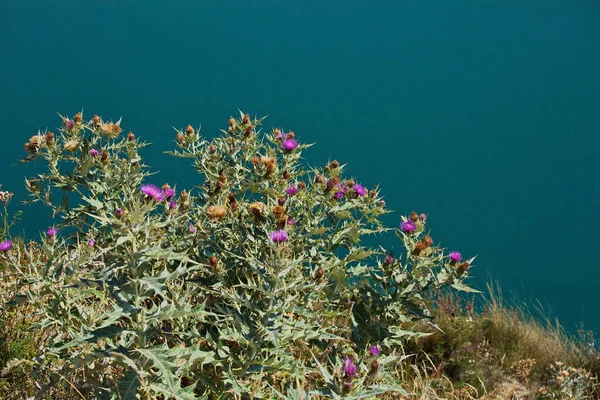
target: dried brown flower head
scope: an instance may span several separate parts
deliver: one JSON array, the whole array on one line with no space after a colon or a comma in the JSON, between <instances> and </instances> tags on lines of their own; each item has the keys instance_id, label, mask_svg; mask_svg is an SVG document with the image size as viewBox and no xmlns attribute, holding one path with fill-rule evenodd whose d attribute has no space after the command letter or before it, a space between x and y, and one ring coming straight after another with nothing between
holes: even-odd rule
<instances>
[{"instance_id":1,"label":"dried brown flower head","mask_svg":"<svg viewBox=\"0 0 600 400\"><path fill-rule=\"evenodd\" d=\"M206 213L210 220L213 221L217 221L221 220L225 216L227 212L226 208L220 205L211 205L213 206L209 206L206 210Z\"/></svg>"},{"instance_id":2,"label":"dried brown flower head","mask_svg":"<svg viewBox=\"0 0 600 400\"><path fill-rule=\"evenodd\" d=\"M80 144L78 140L76 139L71 139L64 143L64 149L65 151L74 152L78 149Z\"/></svg>"},{"instance_id":3,"label":"dried brown flower head","mask_svg":"<svg viewBox=\"0 0 600 400\"><path fill-rule=\"evenodd\" d=\"M100 129L102 133L110 139L114 139L115 138L120 134L121 130L120 124L118 123L114 123L110 122L112 123L105 123L100 126Z\"/></svg>"}]
</instances>

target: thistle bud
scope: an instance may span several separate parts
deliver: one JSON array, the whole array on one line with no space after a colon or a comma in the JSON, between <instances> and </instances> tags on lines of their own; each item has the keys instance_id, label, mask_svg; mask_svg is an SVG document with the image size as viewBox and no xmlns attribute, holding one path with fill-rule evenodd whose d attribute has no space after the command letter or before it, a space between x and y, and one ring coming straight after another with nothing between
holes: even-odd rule
<instances>
[{"instance_id":1,"label":"thistle bud","mask_svg":"<svg viewBox=\"0 0 600 400\"><path fill-rule=\"evenodd\" d=\"M219 179L216 183L216 190L219 191L224 187L224 183L220 180Z\"/></svg>"},{"instance_id":2,"label":"thistle bud","mask_svg":"<svg viewBox=\"0 0 600 400\"><path fill-rule=\"evenodd\" d=\"M77 113L76 115L75 113L74 119L74 123L76 124L80 124L82 121L82 115L81 113Z\"/></svg>"},{"instance_id":3,"label":"thistle bud","mask_svg":"<svg viewBox=\"0 0 600 400\"><path fill-rule=\"evenodd\" d=\"M245 114L243 117L242 122L243 124L247 124L250 123L250 118L249 114Z\"/></svg>"},{"instance_id":4,"label":"thistle bud","mask_svg":"<svg viewBox=\"0 0 600 400\"><path fill-rule=\"evenodd\" d=\"M213 154L217 151L216 150L215 146L211 144L209 147L209 151L212 155Z\"/></svg>"},{"instance_id":5,"label":"thistle bud","mask_svg":"<svg viewBox=\"0 0 600 400\"><path fill-rule=\"evenodd\" d=\"M431 246L433 244L433 240L430 235L426 235L423 240L427 247Z\"/></svg>"},{"instance_id":6,"label":"thistle bud","mask_svg":"<svg viewBox=\"0 0 600 400\"><path fill-rule=\"evenodd\" d=\"M254 127L251 125L250 125L246 128L245 132L246 136L247 136L251 135L254 130Z\"/></svg>"},{"instance_id":7,"label":"thistle bud","mask_svg":"<svg viewBox=\"0 0 600 400\"><path fill-rule=\"evenodd\" d=\"M258 167L260 160L256 155L252 160L253 161L251 161L254 167L254 168L258 168Z\"/></svg>"},{"instance_id":8,"label":"thistle bud","mask_svg":"<svg viewBox=\"0 0 600 400\"><path fill-rule=\"evenodd\" d=\"M295 132L291 131L286 135L287 140L288 139L294 139L295 137Z\"/></svg>"},{"instance_id":9,"label":"thistle bud","mask_svg":"<svg viewBox=\"0 0 600 400\"><path fill-rule=\"evenodd\" d=\"M48 133L47 131L46 137L45 139L46 143L52 143L54 140L54 133L50 131Z\"/></svg>"},{"instance_id":10,"label":"thistle bud","mask_svg":"<svg viewBox=\"0 0 600 400\"><path fill-rule=\"evenodd\" d=\"M371 198L375 198L377 194L376 190L371 190L369 191L369 195Z\"/></svg>"},{"instance_id":11,"label":"thistle bud","mask_svg":"<svg viewBox=\"0 0 600 400\"><path fill-rule=\"evenodd\" d=\"M369 373L370 376L375 376L378 372L381 366L377 359L373 359L371 363Z\"/></svg>"},{"instance_id":12,"label":"thistle bud","mask_svg":"<svg viewBox=\"0 0 600 400\"><path fill-rule=\"evenodd\" d=\"M64 120L63 118L62 124L66 131L70 132L74 127L74 121L71 120L67 118L65 118Z\"/></svg>"},{"instance_id":13,"label":"thistle bud","mask_svg":"<svg viewBox=\"0 0 600 400\"><path fill-rule=\"evenodd\" d=\"M224 172L223 171L220 175L218 180L223 183L226 183L227 181L227 180L226 176Z\"/></svg>"},{"instance_id":14,"label":"thistle bud","mask_svg":"<svg viewBox=\"0 0 600 400\"><path fill-rule=\"evenodd\" d=\"M210 266L215 270L218 265L218 258L213 255L211 255L208 260Z\"/></svg>"},{"instance_id":15,"label":"thistle bud","mask_svg":"<svg viewBox=\"0 0 600 400\"><path fill-rule=\"evenodd\" d=\"M107 150L103 150L101 154L101 161L104 163L108 162L108 152Z\"/></svg>"},{"instance_id":16,"label":"thistle bud","mask_svg":"<svg viewBox=\"0 0 600 400\"><path fill-rule=\"evenodd\" d=\"M101 120L99 116L98 115L94 115L92 121L95 128L99 128L101 124Z\"/></svg>"},{"instance_id":17,"label":"thistle bud","mask_svg":"<svg viewBox=\"0 0 600 400\"><path fill-rule=\"evenodd\" d=\"M232 131L236 126L236 120L234 118L230 118L228 122L229 126L229 130Z\"/></svg>"},{"instance_id":18,"label":"thistle bud","mask_svg":"<svg viewBox=\"0 0 600 400\"><path fill-rule=\"evenodd\" d=\"M237 201L234 193L230 192L228 195L228 197L229 205L232 210L232 211L236 211L239 207L239 203Z\"/></svg>"},{"instance_id":19,"label":"thistle bud","mask_svg":"<svg viewBox=\"0 0 600 400\"><path fill-rule=\"evenodd\" d=\"M316 282L320 281L320 280L323 276L324 275L324 271L322 267L318 267L316 271L315 272L314 277L314 281Z\"/></svg>"},{"instance_id":20,"label":"thistle bud","mask_svg":"<svg viewBox=\"0 0 600 400\"><path fill-rule=\"evenodd\" d=\"M420 241L416 243L415 247L412 252L415 255L419 255L423 250L427 248L427 246L424 242Z\"/></svg>"},{"instance_id":21,"label":"thistle bud","mask_svg":"<svg viewBox=\"0 0 600 400\"><path fill-rule=\"evenodd\" d=\"M285 202L286 202L286 198L282 196L278 198L278 205L283 206L284 206Z\"/></svg>"},{"instance_id":22,"label":"thistle bud","mask_svg":"<svg viewBox=\"0 0 600 400\"><path fill-rule=\"evenodd\" d=\"M185 138L183 134L179 132L178 132L176 136L176 140L181 143L183 144L185 142Z\"/></svg>"},{"instance_id":23,"label":"thistle bud","mask_svg":"<svg viewBox=\"0 0 600 400\"><path fill-rule=\"evenodd\" d=\"M457 269L460 274L464 274L470 267L470 264L467 262L461 262L457 267Z\"/></svg>"},{"instance_id":24,"label":"thistle bud","mask_svg":"<svg viewBox=\"0 0 600 400\"><path fill-rule=\"evenodd\" d=\"M185 128L186 135L190 136L194 134L195 132L194 128L190 125L187 125L186 130Z\"/></svg>"},{"instance_id":25,"label":"thistle bud","mask_svg":"<svg viewBox=\"0 0 600 400\"><path fill-rule=\"evenodd\" d=\"M135 136L133 132L129 132L127 138L128 141L131 142L135 140Z\"/></svg>"},{"instance_id":26,"label":"thistle bud","mask_svg":"<svg viewBox=\"0 0 600 400\"><path fill-rule=\"evenodd\" d=\"M299 190L303 190L306 189L306 183L302 181L300 181L297 186Z\"/></svg>"},{"instance_id":27,"label":"thistle bud","mask_svg":"<svg viewBox=\"0 0 600 400\"><path fill-rule=\"evenodd\" d=\"M409 218L414 222L417 222L419 219L419 215L415 212L414 211L410 214Z\"/></svg>"},{"instance_id":28,"label":"thistle bud","mask_svg":"<svg viewBox=\"0 0 600 400\"><path fill-rule=\"evenodd\" d=\"M315 177L314 182L317 183L323 183L324 181L324 177L322 175L318 174Z\"/></svg>"},{"instance_id":29,"label":"thistle bud","mask_svg":"<svg viewBox=\"0 0 600 400\"><path fill-rule=\"evenodd\" d=\"M337 160L333 160L330 164L330 168L333 169L335 169L339 167L339 162Z\"/></svg>"},{"instance_id":30,"label":"thistle bud","mask_svg":"<svg viewBox=\"0 0 600 400\"><path fill-rule=\"evenodd\" d=\"M186 190L182 190L180 197L181 201L185 202L189 200L189 195Z\"/></svg>"},{"instance_id":31,"label":"thistle bud","mask_svg":"<svg viewBox=\"0 0 600 400\"><path fill-rule=\"evenodd\" d=\"M291 176L290 172L286 170L286 171L283 172L282 177L283 179L288 180L292 177Z\"/></svg>"}]
</instances>

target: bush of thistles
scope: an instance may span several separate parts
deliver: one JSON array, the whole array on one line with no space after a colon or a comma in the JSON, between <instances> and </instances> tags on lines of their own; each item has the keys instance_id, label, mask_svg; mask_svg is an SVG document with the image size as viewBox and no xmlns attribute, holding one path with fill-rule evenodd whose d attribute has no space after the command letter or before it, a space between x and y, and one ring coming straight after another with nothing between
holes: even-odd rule
<instances>
[{"instance_id":1,"label":"bush of thistles","mask_svg":"<svg viewBox=\"0 0 600 400\"><path fill-rule=\"evenodd\" d=\"M63 117L58 133L40 132L25 143L26 161L43 159L48 171L25 181L33 202L41 202L51 209L55 225L41 229L41 241L26 243L6 237L0 245L2 266L20 283L12 304L25 302L36 311L35 322L44 333L44 341L35 360L12 361L7 368L28 362L42 394L73 398L152 399L236 398L361 397L403 389L394 384L394 368L405 358L399 348L404 340L420 336L406 323L430 317L424 301L429 292L447 287L470 290L463 282L473 259L463 260L458 252L445 253L428 235L426 215L413 212L394 229L385 228L378 218L388 212L378 190L344 175L344 167L334 160L321 169L301 164L301 152L308 147L293 133L277 129L264 133L259 128L262 121L246 114L229 120L229 128L210 141L191 126L175 134L176 149L170 155L190 159L202 180L196 192L156 182L138 152L146 145L132 133L123 134L120 121L110 123L97 116L86 122L80 112L71 118ZM406 249L404 257L394 257L383 249L366 247L362 238L394 230Z\"/></svg>"}]
</instances>

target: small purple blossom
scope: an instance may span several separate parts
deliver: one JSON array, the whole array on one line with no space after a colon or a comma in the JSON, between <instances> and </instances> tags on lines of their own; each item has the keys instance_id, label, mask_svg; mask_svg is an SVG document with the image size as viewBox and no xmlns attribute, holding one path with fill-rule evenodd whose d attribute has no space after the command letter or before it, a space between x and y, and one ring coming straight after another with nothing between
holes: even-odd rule
<instances>
[{"instance_id":1,"label":"small purple blossom","mask_svg":"<svg viewBox=\"0 0 600 400\"><path fill-rule=\"evenodd\" d=\"M367 189L363 186L359 184L355 184L353 189L358 195L362 197L366 195L367 193Z\"/></svg>"},{"instance_id":2,"label":"small purple blossom","mask_svg":"<svg viewBox=\"0 0 600 400\"><path fill-rule=\"evenodd\" d=\"M334 195L335 198L339 200L340 199L344 197L345 191L343 190L339 190L341 191L336 192Z\"/></svg>"},{"instance_id":3,"label":"small purple blossom","mask_svg":"<svg viewBox=\"0 0 600 400\"><path fill-rule=\"evenodd\" d=\"M286 194L290 196L293 196L297 194L298 190L298 189L294 184L293 186L289 186L285 191Z\"/></svg>"},{"instance_id":4,"label":"small purple blossom","mask_svg":"<svg viewBox=\"0 0 600 400\"><path fill-rule=\"evenodd\" d=\"M67 131L71 131L74 127L74 121L67 118L65 119L63 119L63 125L64 127Z\"/></svg>"},{"instance_id":5,"label":"small purple blossom","mask_svg":"<svg viewBox=\"0 0 600 400\"><path fill-rule=\"evenodd\" d=\"M416 230L416 226L414 222L412 220L408 220L401 223L401 230L406 233L414 232Z\"/></svg>"},{"instance_id":6,"label":"small purple blossom","mask_svg":"<svg viewBox=\"0 0 600 400\"><path fill-rule=\"evenodd\" d=\"M335 184L335 182L331 179L329 179L326 184L327 191L328 190L332 190L334 188Z\"/></svg>"},{"instance_id":7,"label":"small purple blossom","mask_svg":"<svg viewBox=\"0 0 600 400\"><path fill-rule=\"evenodd\" d=\"M290 138L283 140L282 146L285 151L290 152L294 150L298 145L298 143L293 139L288 139Z\"/></svg>"},{"instance_id":8,"label":"small purple blossom","mask_svg":"<svg viewBox=\"0 0 600 400\"><path fill-rule=\"evenodd\" d=\"M92 148L91 150L90 148L89 155L94 158L99 156L100 154L100 152L96 149Z\"/></svg>"},{"instance_id":9,"label":"small purple blossom","mask_svg":"<svg viewBox=\"0 0 600 400\"><path fill-rule=\"evenodd\" d=\"M272 241L276 243L280 243L285 242L288 240L288 235L286 231L282 230L277 230L270 233L269 236Z\"/></svg>"},{"instance_id":10,"label":"small purple blossom","mask_svg":"<svg viewBox=\"0 0 600 400\"><path fill-rule=\"evenodd\" d=\"M351 378L355 377L358 371L358 368L354 363L352 358L348 357L349 358L344 358L343 363L343 367L344 373L347 378Z\"/></svg>"},{"instance_id":11,"label":"small purple blossom","mask_svg":"<svg viewBox=\"0 0 600 400\"><path fill-rule=\"evenodd\" d=\"M173 198L175 195L175 190L170 187L165 187L164 189L164 193L165 197L169 200Z\"/></svg>"},{"instance_id":12,"label":"small purple blossom","mask_svg":"<svg viewBox=\"0 0 600 400\"><path fill-rule=\"evenodd\" d=\"M10 240L7 240L0 242L0 251L5 252L7 252L12 246L12 241Z\"/></svg>"},{"instance_id":13,"label":"small purple blossom","mask_svg":"<svg viewBox=\"0 0 600 400\"><path fill-rule=\"evenodd\" d=\"M53 238L55 237L58 231L57 228L53 227L51 227L47 229L47 233L48 237Z\"/></svg>"},{"instance_id":14,"label":"small purple blossom","mask_svg":"<svg viewBox=\"0 0 600 400\"><path fill-rule=\"evenodd\" d=\"M93 238L88 241L88 246L90 247L94 247L95 243L95 241Z\"/></svg>"},{"instance_id":15,"label":"small purple blossom","mask_svg":"<svg viewBox=\"0 0 600 400\"><path fill-rule=\"evenodd\" d=\"M283 138L283 134L280 132L276 134L276 138L279 140L282 140Z\"/></svg>"},{"instance_id":16,"label":"small purple blossom","mask_svg":"<svg viewBox=\"0 0 600 400\"><path fill-rule=\"evenodd\" d=\"M194 233L196 232L196 229L193 223L189 223L189 232L193 234Z\"/></svg>"},{"instance_id":17,"label":"small purple blossom","mask_svg":"<svg viewBox=\"0 0 600 400\"><path fill-rule=\"evenodd\" d=\"M450 254L450 258L451 262L455 263L460 261L462 257L460 253L461 252L456 251L452 251Z\"/></svg>"},{"instance_id":18,"label":"small purple blossom","mask_svg":"<svg viewBox=\"0 0 600 400\"><path fill-rule=\"evenodd\" d=\"M380 348L377 346L372 346L370 349L370 354L373 356L378 356L380 353Z\"/></svg>"},{"instance_id":19,"label":"small purple blossom","mask_svg":"<svg viewBox=\"0 0 600 400\"><path fill-rule=\"evenodd\" d=\"M423 213L419 215L419 220L421 221L425 221L427 219L427 215L424 213Z\"/></svg>"},{"instance_id":20,"label":"small purple blossom","mask_svg":"<svg viewBox=\"0 0 600 400\"><path fill-rule=\"evenodd\" d=\"M171 200L169 203L169 209L174 209L176 206L176 202L175 200Z\"/></svg>"},{"instance_id":21,"label":"small purple blossom","mask_svg":"<svg viewBox=\"0 0 600 400\"><path fill-rule=\"evenodd\" d=\"M148 196L148 197L152 198L158 202L162 202L165 198L165 194L161 189L156 186L152 184L145 184L140 187L141 192Z\"/></svg>"},{"instance_id":22,"label":"small purple blossom","mask_svg":"<svg viewBox=\"0 0 600 400\"><path fill-rule=\"evenodd\" d=\"M115 211L115 214L117 218L121 218L123 215L123 210L121 208L117 208Z\"/></svg>"},{"instance_id":23,"label":"small purple blossom","mask_svg":"<svg viewBox=\"0 0 600 400\"><path fill-rule=\"evenodd\" d=\"M387 265L391 265L394 261L395 260L392 254L391 253L387 255L386 256L384 260L384 265L389 266Z\"/></svg>"},{"instance_id":24,"label":"small purple blossom","mask_svg":"<svg viewBox=\"0 0 600 400\"><path fill-rule=\"evenodd\" d=\"M287 225L294 225L296 223L295 219L291 218L289 218L287 223L289 224Z\"/></svg>"}]
</instances>

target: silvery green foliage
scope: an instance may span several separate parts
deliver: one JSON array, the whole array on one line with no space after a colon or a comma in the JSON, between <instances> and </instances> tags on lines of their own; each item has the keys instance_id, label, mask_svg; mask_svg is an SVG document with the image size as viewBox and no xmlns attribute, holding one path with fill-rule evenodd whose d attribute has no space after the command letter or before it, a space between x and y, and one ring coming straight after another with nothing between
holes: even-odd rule
<instances>
[{"instance_id":1,"label":"silvery green foliage","mask_svg":"<svg viewBox=\"0 0 600 400\"><path fill-rule=\"evenodd\" d=\"M30 154L25 160L45 159L49 170L26 182L33 200L47 204L60 223L57 237L44 236L39 245L30 247L26 264L9 257L22 284L24 294L16 300L34 303L39 313L39 325L49 336L36 362L38 371L51 371L51 379L40 383L42 391L61 385L76 395L112 399L157 398L308 398L312 395L361 398L399 389L388 385L394 364L402 361L395 348L408 337L420 335L407 329L405 322L429 317L423 301L427 292L449 286L469 291L462 281L472 260L455 266L436 245L424 244L425 219L415 219L416 231L409 233L397 232L408 253L404 261L386 259L382 250L363 246L361 239L388 231L378 218L387 212L376 188L365 194L336 161L323 168L309 168L301 164L301 152L310 145L290 146L284 140L299 140L291 133L259 131L261 122L241 113L218 138L207 140L191 127L176 133L177 149L169 154L190 159L203 181L195 194L182 191L175 198L158 201L140 191L140 186L153 180L138 152L145 145L131 134L124 137L119 123L108 123L96 117L86 123L78 113L72 120L65 118L58 135L42 133L25 145ZM357 375L344 375L342 357L353 357L357 363ZM376 343L388 354L374 359L365 349ZM275 230L286 230L288 240L277 243L269 236Z\"/></svg>"}]
</instances>

